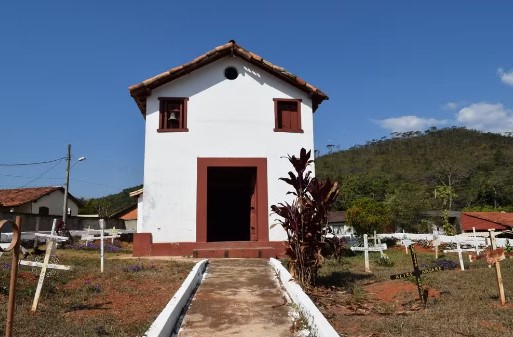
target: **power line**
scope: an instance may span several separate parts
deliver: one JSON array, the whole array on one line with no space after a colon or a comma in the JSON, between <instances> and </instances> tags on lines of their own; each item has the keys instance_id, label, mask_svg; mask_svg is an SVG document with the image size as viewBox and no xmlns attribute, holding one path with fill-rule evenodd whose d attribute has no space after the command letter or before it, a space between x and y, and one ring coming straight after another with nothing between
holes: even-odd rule
<instances>
[{"instance_id":1,"label":"power line","mask_svg":"<svg viewBox=\"0 0 513 337\"><path fill-rule=\"evenodd\" d=\"M0 173L0 176L2 176L14 178L23 178L32 179L36 177L32 176L24 176L18 175L4 174ZM61 180L64 178L47 177L46 180Z\"/></svg>"},{"instance_id":2,"label":"power line","mask_svg":"<svg viewBox=\"0 0 513 337\"><path fill-rule=\"evenodd\" d=\"M19 187L22 188L35 181L42 177L42 176L48 172L52 169L56 167L59 163L58 161L57 163L45 171L40 175L34 179L28 182L22 186Z\"/></svg>"},{"instance_id":3,"label":"power line","mask_svg":"<svg viewBox=\"0 0 513 337\"><path fill-rule=\"evenodd\" d=\"M4 164L0 163L0 166L8 167L17 166L28 166L45 164L63 160L67 158L66 157L62 157L60 158L48 161L41 162L23 163L8 164Z\"/></svg>"}]
</instances>

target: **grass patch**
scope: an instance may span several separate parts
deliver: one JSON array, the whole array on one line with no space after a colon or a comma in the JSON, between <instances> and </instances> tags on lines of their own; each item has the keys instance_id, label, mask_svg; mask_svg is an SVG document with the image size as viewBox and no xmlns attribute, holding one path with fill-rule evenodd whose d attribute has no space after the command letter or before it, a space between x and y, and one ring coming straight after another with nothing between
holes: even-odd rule
<instances>
[{"instance_id":1,"label":"grass patch","mask_svg":"<svg viewBox=\"0 0 513 337\"><path fill-rule=\"evenodd\" d=\"M365 273L363 253L359 253L352 257L345 257L340 263L328 260L320 271L316 289L311 292L310 296L334 327L343 336L454 336L488 337L505 336L513 336L513 259L507 259L501 262L501 269L507 300L507 306L500 306L494 267L490 269L483 260L465 264L466 271L460 270L457 254L448 254L437 260L432 252L418 252L417 257L422 269L434 266L443 266L448 270L422 275L422 281L425 287L429 287L431 295L426 310L420 303L414 278L391 281L389 276L413 270L411 256L399 248L386 251L391 263L385 264L379 262L380 253L370 253L371 265L371 273Z\"/></svg>"},{"instance_id":2,"label":"grass patch","mask_svg":"<svg viewBox=\"0 0 513 337\"><path fill-rule=\"evenodd\" d=\"M87 249L76 250L72 249L57 250L59 263L73 266L73 271L56 271L45 280L37 311L34 315L30 312L39 274L30 267L20 266L17 287L14 327L14 336L48 337L73 336L106 336L113 337L138 336L142 335L171 298L193 267L195 263L158 260L136 259L111 259L127 253L126 249L106 254L104 273L100 273L100 265L99 252ZM11 254L4 254L0 260L0 322L5 322L6 317L11 258ZM0 328L0 335L5 334L5 323ZM6 286L6 291L1 290Z\"/></svg>"}]
</instances>

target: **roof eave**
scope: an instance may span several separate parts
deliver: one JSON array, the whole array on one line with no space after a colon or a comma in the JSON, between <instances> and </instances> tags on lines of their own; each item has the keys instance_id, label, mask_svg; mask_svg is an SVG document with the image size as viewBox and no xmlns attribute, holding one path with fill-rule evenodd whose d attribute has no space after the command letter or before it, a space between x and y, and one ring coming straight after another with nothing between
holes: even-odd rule
<instances>
[{"instance_id":1,"label":"roof eave","mask_svg":"<svg viewBox=\"0 0 513 337\"><path fill-rule=\"evenodd\" d=\"M280 67L273 64L259 56L241 47L232 40L226 44L215 48L208 52L183 65L171 69L139 83L129 87L129 91L139 108L143 116L146 117L146 100L151 94L152 90L188 74L195 70L220 59L227 56L236 56L249 62L307 93L312 100L312 111L315 112L322 101L330 99L325 93L293 74Z\"/></svg>"}]
</instances>

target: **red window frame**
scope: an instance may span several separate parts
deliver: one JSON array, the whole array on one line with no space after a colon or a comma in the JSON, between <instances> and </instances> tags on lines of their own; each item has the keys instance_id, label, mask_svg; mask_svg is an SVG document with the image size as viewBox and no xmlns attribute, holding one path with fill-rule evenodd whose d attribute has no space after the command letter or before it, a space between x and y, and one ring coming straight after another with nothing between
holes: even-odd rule
<instances>
[{"instance_id":1,"label":"red window frame","mask_svg":"<svg viewBox=\"0 0 513 337\"><path fill-rule=\"evenodd\" d=\"M304 133L301 126L301 99L290 99L274 98L275 122L275 126L274 131L277 132Z\"/></svg>"},{"instance_id":2,"label":"red window frame","mask_svg":"<svg viewBox=\"0 0 513 337\"><path fill-rule=\"evenodd\" d=\"M158 132L188 132L187 123L187 106L188 98L180 97L159 97L159 125ZM176 118L175 120L170 120L171 113L174 113Z\"/></svg>"}]
</instances>

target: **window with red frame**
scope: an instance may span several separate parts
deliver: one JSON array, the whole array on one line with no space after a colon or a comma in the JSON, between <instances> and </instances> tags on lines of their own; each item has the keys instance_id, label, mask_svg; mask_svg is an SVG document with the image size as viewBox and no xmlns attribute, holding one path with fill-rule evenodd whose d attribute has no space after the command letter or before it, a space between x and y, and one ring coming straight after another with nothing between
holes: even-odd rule
<instances>
[{"instance_id":1,"label":"window with red frame","mask_svg":"<svg viewBox=\"0 0 513 337\"><path fill-rule=\"evenodd\" d=\"M301 125L301 99L282 99L274 98L275 112L275 126L274 131L279 132L303 132Z\"/></svg>"}]
</instances>

